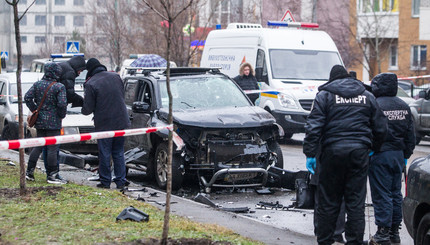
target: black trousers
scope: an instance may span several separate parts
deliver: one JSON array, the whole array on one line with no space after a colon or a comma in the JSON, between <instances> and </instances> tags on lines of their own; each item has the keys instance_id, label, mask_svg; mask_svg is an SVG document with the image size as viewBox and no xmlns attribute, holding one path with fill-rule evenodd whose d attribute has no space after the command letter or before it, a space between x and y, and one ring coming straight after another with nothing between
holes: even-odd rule
<instances>
[{"instance_id":1,"label":"black trousers","mask_svg":"<svg viewBox=\"0 0 430 245\"><path fill-rule=\"evenodd\" d=\"M345 208L347 215L347 219L345 227L345 237L348 244L362 244L365 226L365 216L364 218L366 190L367 174L369 163L369 149L364 145L341 142L337 144L333 144L323 149L321 155L320 173L319 180L317 218L318 223L317 232L317 238L318 244L331 244L334 242L333 237L343 198L345 202Z\"/></svg>"},{"instance_id":2,"label":"black trousers","mask_svg":"<svg viewBox=\"0 0 430 245\"><path fill-rule=\"evenodd\" d=\"M57 174L59 170L57 163L57 153L59 146L57 145L48 145L47 148L47 165L45 166L46 170L47 176L52 176ZM27 170L28 173L33 173L40 155L41 154L44 147L42 145L41 147L37 147L33 148L29 156L29 158ZM60 135L60 130L53 130L37 129L37 137L42 137L55 136Z\"/></svg>"}]
</instances>

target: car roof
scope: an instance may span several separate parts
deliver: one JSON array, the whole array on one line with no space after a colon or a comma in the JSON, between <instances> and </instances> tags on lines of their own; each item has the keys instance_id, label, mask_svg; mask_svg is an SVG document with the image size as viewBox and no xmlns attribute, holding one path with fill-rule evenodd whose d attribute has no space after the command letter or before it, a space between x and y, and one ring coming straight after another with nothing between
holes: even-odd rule
<instances>
[{"instance_id":1,"label":"car roof","mask_svg":"<svg viewBox=\"0 0 430 245\"><path fill-rule=\"evenodd\" d=\"M35 82L39 80L43 77L44 74L43 73L35 72L22 72L21 75L21 82L24 83L31 83ZM9 81L9 83L16 83L16 73L3 73L5 74L0 74L0 79L5 79Z\"/></svg>"},{"instance_id":2,"label":"car roof","mask_svg":"<svg viewBox=\"0 0 430 245\"><path fill-rule=\"evenodd\" d=\"M223 76L227 77L226 75L222 74L218 68L191 67L177 67L173 68L170 68L170 77L179 77L200 76ZM126 77L128 78L145 77L152 77L157 80L162 78L164 79L166 75L166 68L146 67L128 67L129 73Z\"/></svg>"}]
</instances>

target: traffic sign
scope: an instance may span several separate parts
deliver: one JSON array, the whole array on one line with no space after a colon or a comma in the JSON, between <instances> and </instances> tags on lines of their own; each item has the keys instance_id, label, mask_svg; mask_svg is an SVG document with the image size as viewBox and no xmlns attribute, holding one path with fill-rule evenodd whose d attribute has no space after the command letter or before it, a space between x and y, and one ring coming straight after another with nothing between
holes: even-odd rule
<instances>
[{"instance_id":1,"label":"traffic sign","mask_svg":"<svg viewBox=\"0 0 430 245\"><path fill-rule=\"evenodd\" d=\"M68 41L66 44L66 53L79 53L79 41Z\"/></svg>"},{"instance_id":2,"label":"traffic sign","mask_svg":"<svg viewBox=\"0 0 430 245\"><path fill-rule=\"evenodd\" d=\"M0 58L5 58L3 59L8 60L9 54L8 56L8 52L4 51L0 52Z\"/></svg>"},{"instance_id":3,"label":"traffic sign","mask_svg":"<svg viewBox=\"0 0 430 245\"><path fill-rule=\"evenodd\" d=\"M281 17L281 21L290 22L295 22L295 21L290 11L291 10L287 10L284 14L282 18Z\"/></svg>"}]
</instances>

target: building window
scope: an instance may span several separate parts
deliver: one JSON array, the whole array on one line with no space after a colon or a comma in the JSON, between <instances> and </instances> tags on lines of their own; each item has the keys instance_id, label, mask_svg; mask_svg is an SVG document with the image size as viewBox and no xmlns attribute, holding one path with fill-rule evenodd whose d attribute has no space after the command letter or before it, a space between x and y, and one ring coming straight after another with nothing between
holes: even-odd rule
<instances>
[{"instance_id":1,"label":"building window","mask_svg":"<svg viewBox=\"0 0 430 245\"><path fill-rule=\"evenodd\" d=\"M46 0L36 0L35 3L37 5L45 5L46 4Z\"/></svg>"},{"instance_id":2,"label":"building window","mask_svg":"<svg viewBox=\"0 0 430 245\"><path fill-rule=\"evenodd\" d=\"M419 17L419 16L420 10L419 12L420 4L420 0L412 0L412 16L415 17Z\"/></svg>"},{"instance_id":3,"label":"building window","mask_svg":"<svg viewBox=\"0 0 430 245\"><path fill-rule=\"evenodd\" d=\"M19 25L26 26L27 24L27 15L23 15L25 16L22 16L22 18L19 23L21 24Z\"/></svg>"},{"instance_id":4,"label":"building window","mask_svg":"<svg viewBox=\"0 0 430 245\"><path fill-rule=\"evenodd\" d=\"M65 37L59 36L55 36L54 38L54 42L55 44L59 44L63 45L65 42Z\"/></svg>"},{"instance_id":5,"label":"building window","mask_svg":"<svg viewBox=\"0 0 430 245\"><path fill-rule=\"evenodd\" d=\"M84 16L74 16L74 26L84 26Z\"/></svg>"},{"instance_id":6,"label":"building window","mask_svg":"<svg viewBox=\"0 0 430 245\"><path fill-rule=\"evenodd\" d=\"M397 44L393 44L390 46L390 50L389 69L392 70L397 70L398 68L398 51Z\"/></svg>"},{"instance_id":7,"label":"building window","mask_svg":"<svg viewBox=\"0 0 430 245\"><path fill-rule=\"evenodd\" d=\"M65 26L65 16L55 16L54 19L54 25L57 26Z\"/></svg>"},{"instance_id":8,"label":"building window","mask_svg":"<svg viewBox=\"0 0 430 245\"><path fill-rule=\"evenodd\" d=\"M27 36L21 36L21 43L27 43Z\"/></svg>"},{"instance_id":9,"label":"building window","mask_svg":"<svg viewBox=\"0 0 430 245\"><path fill-rule=\"evenodd\" d=\"M19 3L20 4L27 4L27 0L20 0Z\"/></svg>"},{"instance_id":10,"label":"building window","mask_svg":"<svg viewBox=\"0 0 430 245\"><path fill-rule=\"evenodd\" d=\"M398 12L398 4L399 0L360 0L358 1L359 7L359 11L362 13L384 12Z\"/></svg>"},{"instance_id":11,"label":"building window","mask_svg":"<svg viewBox=\"0 0 430 245\"><path fill-rule=\"evenodd\" d=\"M46 39L45 36L36 36L35 39L35 43L45 43Z\"/></svg>"},{"instance_id":12,"label":"building window","mask_svg":"<svg viewBox=\"0 0 430 245\"><path fill-rule=\"evenodd\" d=\"M65 0L55 0L55 5L65 5Z\"/></svg>"},{"instance_id":13,"label":"building window","mask_svg":"<svg viewBox=\"0 0 430 245\"><path fill-rule=\"evenodd\" d=\"M35 25L39 26L46 25L46 16L44 15L36 15L35 18Z\"/></svg>"},{"instance_id":14,"label":"building window","mask_svg":"<svg viewBox=\"0 0 430 245\"><path fill-rule=\"evenodd\" d=\"M84 5L84 0L74 0L74 5L76 5L80 6Z\"/></svg>"},{"instance_id":15,"label":"building window","mask_svg":"<svg viewBox=\"0 0 430 245\"><path fill-rule=\"evenodd\" d=\"M413 47L412 45L411 58L411 70L422 70L426 69L426 63L427 49L426 45L414 45Z\"/></svg>"}]
</instances>

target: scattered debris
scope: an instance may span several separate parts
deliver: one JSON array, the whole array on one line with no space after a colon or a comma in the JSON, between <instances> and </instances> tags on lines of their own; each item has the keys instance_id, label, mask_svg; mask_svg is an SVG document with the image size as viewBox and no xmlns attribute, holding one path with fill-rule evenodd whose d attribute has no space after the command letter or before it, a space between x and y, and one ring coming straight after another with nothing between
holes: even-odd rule
<instances>
[{"instance_id":1,"label":"scattered debris","mask_svg":"<svg viewBox=\"0 0 430 245\"><path fill-rule=\"evenodd\" d=\"M255 189L255 192L258 194L263 195L267 194L271 194L275 193L270 189L268 188L263 188L259 189Z\"/></svg>"},{"instance_id":2,"label":"scattered debris","mask_svg":"<svg viewBox=\"0 0 430 245\"><path fill-rule=\"evenodd\" d=\"M12 166L16 166L16 164L14 162L10 161L5 165Z\"/></svg>"},{"instance_id":3,"label":"scattered debris","mask_svg":"<svg viewBox=\"0 0 430 245\"><path fill-rule=\"evenodd\" d=\"M223 207L219 205L216 204L209 199L206 194L202 193L198 193L193 199L194 201L202 203L214 208L225 211L237 213L247 213L249 212L249 208L247 207ZM227 202L231 204L234 202Z\"/></svg>"},{"instance_id":4,"label":"scattered debris","mask_svg":"<svg viewBox=\"0 0 430 245\"><path fill-rule=\"evenodd\" d=\"M120 220L129 220L141 222L142 220L147 222L148 220L149 222L149 215L137 209L132 206L131 206L127 208L126 208L120 213L116 219L117 221Z\"/></svg>"},{"instance_id":5,"label":"scattered debris","mask_svg":"<svg viewBox=\"0 0 430 245\"><path fill-rule=\"evenodd\" d=\"M284 211L294 207L294 204L288 205L290 206L285 206L279 203L279 201L274 202L276 203L270 202L264 202L260 201L256 206L257 209L265 209L284 210Z\"/></svg>"},{"instance_id":6,"label":"scattered debris","mask_svg":"<svg viewBox=\"0 0 430 245\"><path fill-rule=\"evenodd\" d=\"M263 215L262 217L266 219L270 219L272 217L268 215Z\"/></svg>"},{"instance_id":7,"label":"scattered debris","mask_svg":"<svg viewBox=\"0 0 430 245\"><path fill-rule=\"evenodd\" d=\"M152 192L154 193L150 193L148 194L152 197L158 197L158 193L156 192Z\"/></svg>"},{"instance_id":8,"label":"scattered debris","mask_svg":"<svg viewBox=\"0 0 430 245\"><path fill-rule=\"evenodd\" d=\"M147 189L144 187L139 189L135 189L127 187L126 186L123 190L125 191L123 192L147 192Z\"/></svg>"},{"instance_id":9,"label":"scattered debris","mask_svg":"<svg viewBox=\"0 0 430 245\"><path fill-rule=\"evenodd\" d=\"M146 200L144 198L139 195L137 196L139 197L135 200L146 202Z\"/></svg>"},{"instance_id":10,"label":"scattered debris","mask_svg":"<svg viewBox=\"0 0 430 245\"><path fill-rule=\"evenodd\" d=\"M99 181L100 179L98 175L97 176L93 176L88 178L87 180L90 181Z\"/></svg>"}]
</instances>

